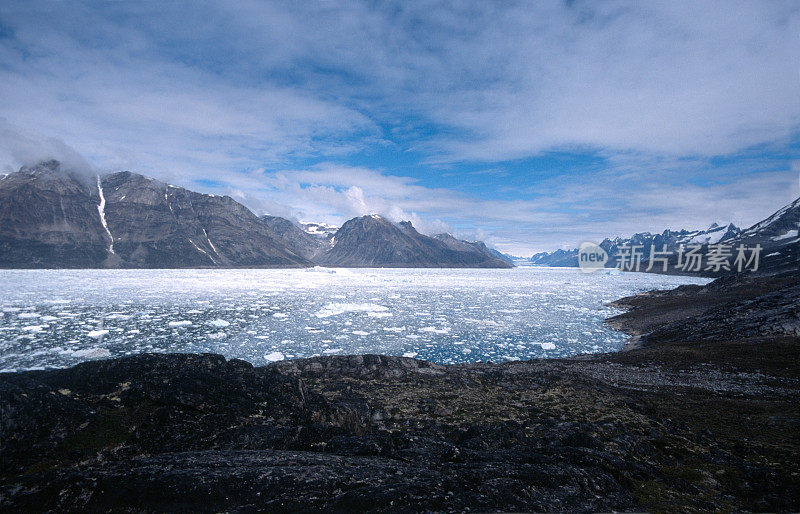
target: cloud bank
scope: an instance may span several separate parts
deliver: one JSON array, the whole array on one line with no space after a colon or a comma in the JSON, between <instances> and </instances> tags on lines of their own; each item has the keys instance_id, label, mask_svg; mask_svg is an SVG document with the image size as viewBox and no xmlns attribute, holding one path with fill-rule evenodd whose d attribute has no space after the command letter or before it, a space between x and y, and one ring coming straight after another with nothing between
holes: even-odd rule
<instances>
[{"instance_id":1,"label":"cloud bank","mask_svg":"<svg viewBox=\"0 0 800 514\"><path fill-rule=\"evenodd\" d=\"M273 2L65 3L7 0L0 7L0 162L5 170L49 152L102 170L131 169L189 187L234 194L256 210L334 223L368 211L414 220L428 232L449 229L467 237L485 237L502 249L523 254L600 235L627 234L638 230L705 226L716 220L751 224L799 195L796 165L800 157L800 5L792 1L626 2L351 2Z\"/></svg>"}]
</instances>

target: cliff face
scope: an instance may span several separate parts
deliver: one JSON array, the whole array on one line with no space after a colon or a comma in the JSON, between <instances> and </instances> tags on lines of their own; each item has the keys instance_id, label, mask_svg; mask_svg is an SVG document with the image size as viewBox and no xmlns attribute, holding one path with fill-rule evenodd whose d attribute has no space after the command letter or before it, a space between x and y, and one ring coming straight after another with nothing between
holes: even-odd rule
<instances>
[{"instance_id":1,"label":"cliff face","mask_svg":"<svg viewBox=\"0 0 800 514\"><path fill-rule=\"evenodd\" d=\"M114 240L114 250L126 267L294 267L311 265L308 261L293 251L252 212L229 197L200 194L128 172L120 172L103 177L102 184L106 199L106 218L109 230Z\"/></svg>"},{"instance_id":2,"label":"cliff face","mask_svg":"<svg viewBox=\"0 0 800 514\"><path fill-rule=\"evenodd\" d=\"M63 170L57 161L48 161L33 167L24 167L19 172L8 175L0 180L0 266L18 268L76 268L101 266L108 257L109 242L103 229L98 207L100 202L94 177L83 176Z\"/></svg>"},{"instance_id":3,"label":"cliff face","mask_svg":"<svg viewBox=\"0 0 800 514\"><path fill-rule=\"evenodd\" d=\"M102 177L86 177L64 170L58 162L50 161L9 175L0 181L0 266L11 267L90 268L94 267L149 268L206 267L295 267L311 265L309 261L294 252L253 213L230 198L196 193L128 172L116 173Z\"/></svg>"}]
</instances>

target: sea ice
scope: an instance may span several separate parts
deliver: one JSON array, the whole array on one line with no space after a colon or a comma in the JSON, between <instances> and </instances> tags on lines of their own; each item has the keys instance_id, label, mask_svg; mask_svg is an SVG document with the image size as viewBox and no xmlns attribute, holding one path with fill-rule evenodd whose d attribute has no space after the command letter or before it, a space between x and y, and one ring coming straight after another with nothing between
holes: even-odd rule
<instances>
[{"instance_id":1,"label":"sea ice","mask_svg":"<svg viewBox=\"0 0 800 514\"><path fill-rule=\"evenodd\" d=\"M275 362L279 361L284 360L285 357L283 353L275 351L264 355L264 359L270 362Z\"/></svg>"},{"instance_id":2,"label":"sea ice","mask_svg":"<svg viewBox=\"0 0 800 514\"><path fill-rule=\"evenodd\" d=\"M386 307L381 305L370 303L329 303L315 314L317 317L322 318L339 315L349 312L381 313L390 310Z\"/></svg>"},{"instance_id":3,"label":"sea ice","mask_svg":"<svg viewBox=\"0 0 800 514\"><path fill-rule=\"evenodd\" d=\"M102 348L97 348L93 347L80 350L69 352L69 356L73 358L84 358L88 359L99 358L103 358L110 357L111 354L109 350Z\"/></svg>"}]
</instances>

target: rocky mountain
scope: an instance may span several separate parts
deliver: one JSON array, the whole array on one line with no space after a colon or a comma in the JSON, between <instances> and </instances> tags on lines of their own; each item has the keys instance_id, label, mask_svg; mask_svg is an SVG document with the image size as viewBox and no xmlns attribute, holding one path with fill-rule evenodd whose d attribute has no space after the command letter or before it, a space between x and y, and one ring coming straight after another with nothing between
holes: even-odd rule
<instances>
[{"instance_id":1,"label":"rocky mountain","mask_svg":"<svg viewBox=\"0 0 800 514\"><path fill-rule=\"evenodd\" d=\"M644 248L644 268L648 263L647 258L651 244L659 251L666 245L667 252L675 254L669 260L671 270L677 262L677 251L681 245L685 247L700 245L702 254L706 254L710 245L721 243L733 248L743 244L749 248L760 245L762 249L760 256L759 271L768 274L798 269L798 227L800 223L800 198L744 231L732 224L724 225L712 224L708 229L700 231L680 231L666 230L659 234L652 234L648 232L638 233L629 238L604 239L599 245L608 253L609 257L606 267L617 267L620 247L640 245ZM560 249L553 252L544 252L533 255L530 259L531 264L541 266L578 267L578 249ZM725 270L720 272L711 274L724 274Z\"/></svg>"},{"instance_id":2,"label":"rocky mountain","mask_svg":"<svg viewBox=\"0 0 800 514\"><path fill-rule=\"evenodd\" d=\"M228 196L201 194L127 171L101 176L77 173L63 167L58 161L47 161L0 177L0 268L97 268L266 267L302 267L315 265L400 267L512 267L482 243L460 241L446 234L432 238L418 233L409 222L395 224L376 216L353 219L339 229L323 224L298 224L277 216L258 216Z\"/></svg>"},{"instance_id":3,"label":"rocky mountain","mask_svg":"<svg viewBox=\"0 0 800 514\"><path fill-rule=\"evenodd\" d=\"M5 267L34 267L38 268L67 267L71 268L100 266L109 256L109 243L98 208L100 201L97 188L90 177L63 170L57 161L48 161L35 166L21 168L19 172L4 176L0 181L0 264Z\"/></svg>"},{"instance_id":4,"label":"rocky mountain","mask_svg":"<svg viewBox=\"0 0 800 514\"><path fill-rule=\"evenodd\" d=\"M800 197L769 217L748 228L726 242L735 246L742 244L748 247L759 245L763 248L760 268L770 273L782 271L800 271Z\"/></svg>"},{"instance_id":5,"label":"rocky mountain","mask_svg":"<svg viewBox=\"0 0 800 514\"><path fill-rule=\"evenodd\" d=\"M450 236L441 235L436 238L422 235L407 221L395 224L377 215L369 215L349 220L334 234L332 248L322 254L316 259L320 264L328 266L357 267L467 267L510 268L511 264L487 253L485 245L460 241Z\"/></svg>"},{"instance_id":6,"label":"rocky mountain","mask_svg":"<svg viewBox=\"0 0 800 514\"><path fill-rule=\"evenodd\" d=\"M0 181L0 265L4 267L38 268L47 267L65 268L102 267L136 268L215 267L299 267L311 265L309 261L289 248L270 228L248 209L227 196L205 195L167 184L131 172L121 172L99 177L88 177L63 168L57 161L47 161L11 174Z\"/></svg>"},{"instance_id":7,"label":"rocky mountain","mask_svg":"<svg viewBox=\"0 0 800 514\"><path fill-rule=\"evenodd\" d=\"M270 228L275 233L297 253L307 259L312 261L322 252L330 247L330 238L322 234L310 233L291 221L285 218L274 216L267 215L260 217Z\"/></svg>"},{"instance_id":8,"label":"rocky mountain","mask_svg":"<svg viewBox=\"0 0 800 514\"><path fill-rule=\"evenodd\" d=\"M722 226L714 223L707 230L684 231L666 230L661 233L653 234L646 232L638 233L629 238L606 238L599 245L608 252L610 259L606 267L617 267L617 261L616 256L620 247L635 245L641 245L648 249L653 245L660 250L665 244L669 252L676 249L681 245L704 244L713 244L723 241L727 241L739 234L741 230L732 223ZM578 267L578 249L560 249L553 252L543 252L535 254L529 259L533 265L561 267Z\"/></svg>"},{"instance_id":9,"label":"rocky mountain","mask_svg":"<svg viewBox=\"0 0 800 514\"><path fill-rule=\"evenodd\" d=\"M432 236L436 239L445 243L451 249L461 252L474 253L487 259L492 260L498 259L510 263L513 261L507 256L496 250L487 247L485 243L481 241L472 241L460 240L447 233L442 233Z\"/></svg>"}]
</instances>

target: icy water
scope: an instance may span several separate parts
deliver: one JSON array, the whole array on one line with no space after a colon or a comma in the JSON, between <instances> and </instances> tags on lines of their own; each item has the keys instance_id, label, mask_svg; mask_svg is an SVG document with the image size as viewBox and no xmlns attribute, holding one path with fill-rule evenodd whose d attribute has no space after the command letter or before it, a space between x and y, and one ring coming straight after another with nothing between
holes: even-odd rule
<instances>
[{"instance_id":1,"label":"icy water","mask_svg":"<svg viewBox=\"0 0 800 514\"><path fill-rule=\"evenodd\" d=\"M620 297L657 288L669 288L688 283L706 283L705 279L632 273L612 274L606 271L585 276L575 269L519 268L508 270L417 269L315 269L299 270L0 270L0 371L70 366L84 360L151 352L215 352L259 365L275 360L322 355L375 353L410 356L442 363L455 363L552 357L619 350L627 337L604 326L602 320L619 312L602 304Z\"/></svg>"}]
</instances>

